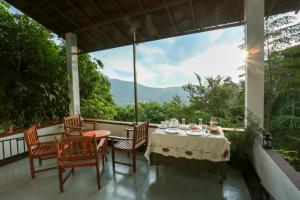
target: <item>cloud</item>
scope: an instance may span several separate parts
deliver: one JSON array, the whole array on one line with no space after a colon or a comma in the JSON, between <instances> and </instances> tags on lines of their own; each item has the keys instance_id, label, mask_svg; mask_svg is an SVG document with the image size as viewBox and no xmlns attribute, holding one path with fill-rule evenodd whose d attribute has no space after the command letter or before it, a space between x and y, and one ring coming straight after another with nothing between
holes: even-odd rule
<instances>
[{"instance_id":1,"label":"cloud","mask_svg":"<svg viewBox=\"0 0 300 200\"><path fill-rule=\"evenodd\" d=\"M173 44L177 41L176 40L175 38L168 38L160 40L160 42L163 42L169 44Z\"/></svg>"},{"instance_id":2,"label":"cloud","mask_svg":"<svg viewBox=\"0 0 300 200\"><path fill-rule=\"evenodd\" d=\"M226 29L215 32L214 31L167 39L170 41L161 40L152 42L142 43L137 46L137 59L136 63L139 83L149 86L158 87L162 87L183 85L189 82L196 83L196 79L194 73L198 73L201 77L222 75L220 76L231 76L235 82L239 80L238 75L242 72L237 69L243 64L243 53L237 47L243 36L243 27L236 27L238 28ZM133 81L133 75L132 46L129 46L103 51L91 54L93 56L101 59L105 66L102 72L111 78Z\"/></svg>"},{"instance_id":3,"label":"cloud","mask_svg":"<svg viewBox=\"0 0 300 200\"><path fill-rule=\"evenodd\" d=\"M151 64L156 64L162 62L168 62L168 59L163 48L156 47L143 45L139 45L136 50L137 54L137 59L141 62L145 64L148 64L151 68Z\"/></svg>"},{"instance_id":4,"label":"cloud","mask_svg":"<svg viewBox=\"0 0 300 200\"><path fill-rule=\"evenodd\" d=\"M137 47L139 52L140 53L148 56L159 55L164 55L164 53L163 49L156 47L152 47L142 46L143 45Z\"/></svg>"},{"instance_id":5,"label":"cloud","mask_svg":"<svg viewBox=\"0 0 300 200\"><path fill-rule=\"evenodd\" d=\"M142 84L150 86L161 87L180 85L186 84L189 82L196 83L196 79L194 73L198 73L201 77L212 76L214 77L218 75L225 76L231 76L235 82L239 80L238 76L241 72L237 70L239 66L243 65L244 60L243 57L243 52L237 48L238 43L233 43L231 44L225 43L221 44L217 44L210 47L204 52L199 53L192 57L179 63L176 66L164 63L155 65L150 68L152 69L146 67L139 63L138 65L139 81ZM147 69L147 73L145 73L145 69Z\"/></svg>"},{"instance_id":6,"label":"cloud","mask_svg":"<svg viewBox=\"0 0 300 200\"><path fill-rule=\"evenodd\" d=\"M220 39L224 32L224 30L220 29L221 30L217 30L208 32L208 35L210 43L213 43Z\"/></svg>"},{"instance_id":7,"label":"cloud","mask_svg":"<svg viewBox=\"0 0 300 200\"><path fill-rule=\"evenodd\" d=\"M123 77L131 78L132 76L132 72L124 70L114 69L113 69L115 73Z\"/></svg>"}]
</instances>

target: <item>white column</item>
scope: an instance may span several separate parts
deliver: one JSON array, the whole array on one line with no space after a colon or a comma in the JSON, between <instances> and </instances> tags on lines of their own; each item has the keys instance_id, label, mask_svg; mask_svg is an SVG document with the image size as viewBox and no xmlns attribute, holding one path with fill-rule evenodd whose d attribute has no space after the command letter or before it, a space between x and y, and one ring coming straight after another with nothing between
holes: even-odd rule
<instances>
[{"instance_id":1,"label":"white column","mask_svg":"<svg viewBox=\"0 0 300 200\"><path fill-rule=\"evenodd\" d=\"M249 115L249 111L253 113L255 117L259 118L261 122L261 127L263 127L264 111L264 0L244 0L245 28L245 42L246 46L247 56L245 60L246 68L245 96L245 118ZM245 119L245 126L247 126L247 120Z\"/></svg>"},{"instance_id":2,"label":"white column","mask_svg":"<svg viewBox=\"0 0 300 200\"><path fill-rule=\"evenodd\" d=\"M80 114L80 103L79 84L78 63L78 53L77 42L77 38L76 34L72 33L66 33L66 38L65 36L66 44L67 64L67 70L69 75L68 88L68 94L71 101L69 107L69 109L70 115L75 114Z\"/></svg>"}]
</instances>

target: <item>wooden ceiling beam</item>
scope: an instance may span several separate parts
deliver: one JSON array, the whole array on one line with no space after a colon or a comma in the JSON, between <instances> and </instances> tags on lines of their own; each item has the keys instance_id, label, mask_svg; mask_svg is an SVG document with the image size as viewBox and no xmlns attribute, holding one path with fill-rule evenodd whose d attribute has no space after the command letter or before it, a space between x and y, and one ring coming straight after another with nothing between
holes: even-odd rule
<instances>
[{"instance_id":1,"label":"wooden ceiling beam","mask_svg":"<svg viewBox=\"0 0 300 200\"><path fill-rule=\"evenodd\" d=\"M152 21L152 20L148 14L145 14L147 19L153 28L156 33L159 38L161 35ZM144 9L145 9L144 5L142 1L143 0L138 0L139 3L141 8Z\"/></svg>"},{"instance_id":2,"label":"wooden ceiling beam","mask_svg":"<svg viewBox=\"0 0 300 200\"><path fill-rule=\"evenodd\" d=\"M178 33L178 29L177 28L172 14L170 10L171 9L167 7L166 9L171 22L173 28L175 33ZM166 0L163 1L166 2Z\"/></svg>"},{"instance_id":3,"label":"wooden ceiling beam","mask_svg":"<svg viewBox=\"0 0 300 200\"><path fill-rule=\"evenodd\" d=\"M80 8L71 0L67 0L67 3L73 7L73 8L77 10L77 11L88 23L93 24L93 20L88 17L81 9L82 8ZM108 37L106 33L105 33L101 30L100 30L101 32L105 37L107 39L114 44L117 42L113 41L110 37ZM103 46L104 45L100 42L95 38L94 38L97 43Z\"/></svg>"},{"instance_id":4,"label":"wooden ceiling beam","mask_svg":"<svg viewBox=\"0 0 300 200\"><path fill-rule=\"evenodd\" d=\"M37 12L41 15L47 20L51 19L50 18L50 17L43 13L36 5L30 4L29 5L28 1L25 1L25 4L30 7L34 9L33 10ZM63 31L59 34L63 34L65 31L65 27L63 26L59 23L56 22L58 21L54 21L54 25L55 24L60 27L61 27ZM46 25L50 25L48 24L46 23Z\"/></svg>"},{"instance_id":5,"label":"wooden ceiling beam","mask_svg":"<svg viewBox=\"0 0 300 200\"><path fill-rule=\"evenodd\" d=\"M194 10L193 4L193 0L189 0L190 6L192 16L193 26L194 24L194 29L197 29L198 28L196 22Z\"/></svg>"},{"instance_id":6,"label":"wooden ceiling beam","mask_svg":"<svg viewBox=\"0 0 300 200\"><path fill-rule=\"evenodd\" d=\"M126 12L122 7L118 1L119 0L112 0L112 1L119 9L119 11L120 9L122 13L125 14ZM145 40L144 36L138 31L140 30L135 30L135 31L139 36L142 40ZM133 40L133 36L132 35L132 40L128 40L131 41L133 42L134 38ZM129 20L131 21L130 17Z\"/></svg>"},{"instance_id":7,"label":"wooden ceiling beam","mask_svg":"<svg viewBox=\"0 0 300 200\"><path fill-rule=\"evenodd\" d=\"M166 37L163 36L163 37L159 39L165 39L167 38L180 36L192 34L197 33L209 31L220 29L232 27L243 25L244 25L244 21L240 21L238 22L230 23L217 26L215 26L204 28L200 28L196 30L181 32L180 32L176 34L171 34ZM127 44L122 44L114 46L112 46L106 49L110 49L132 44L133 43L125 43ZM148 39L144 42L153 41L153 39L152 39Z\"/></svg>"},{"instance_id":8,"label":"wooden ceiling beam","mask_svg":"<svg viewBox=\"0 0 300 200\"><path fill-rule=\"evenodd\" d=\"M154 12L162 9L166 9L166 8L175 6L183 4L188 2L188 0L175 0L173 1L164 3L158 6L156 6L131 13L128 14L123 16L114 18L103 22L97 22L92 25L86 26L87 27L82 27L77 31L85 31L89 29L92 29L96 27L114 23L119 21L137 16L146 14L150 12Z\"/></svg>"},{"instance_id":9,"label":"wooden ceiling beam","mask_svg":"<svg viewBox=\"0 0 300 200\"><path fill-rule=\"evenodd\" d=\"M268 19L276 3L276 0L272 0L271 4L268 10L267 9L266 18Z\"/></svg>"},{"instance_id":10,"label":"wooden ceiling beam","mask_svg":"<svg viewBox=\"0 0 300 200\"><path fill-rule=\"evenodd\" d=\"M64 13L54 5L51 1L47 0L45 0L50 6L52 8L57 12L64 18L76 27L79 28L80 28L80 25L75 22L69 17L66 15L64 15ZM84 32L93 40L96 41L97 44L98 42L89 32L85 31ZM72 32L71 30L70 32ZM103 48L103 45L102 46Z\"/></svg>"},{"instance_id":11,"label":"wooden ceiling beam","mask_svg":"<svg viewBox=\"0 0 300 200\"><path fill-rule=\"evenodd\" d=\"M105 19L108 19L107 15L103 12L102 8L93 0L89 0L89 1L93 6L94 7L96 8L97 12L101 14ZM128 43L129 41L126 35L113 23L110 24L113 26L115 26L113 27L119 31L119 32Z\"/></svg>"}]
</instances>

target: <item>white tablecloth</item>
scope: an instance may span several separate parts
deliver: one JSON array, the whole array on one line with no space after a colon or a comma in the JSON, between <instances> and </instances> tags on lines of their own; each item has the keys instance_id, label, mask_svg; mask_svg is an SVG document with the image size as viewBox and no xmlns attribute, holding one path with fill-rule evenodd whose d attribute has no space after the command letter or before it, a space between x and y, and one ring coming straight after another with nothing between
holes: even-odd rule
<instances>
[{"instance_id":1,"label":"white tablecloth","mask_svg":"<svg viewBox=\"0 0 300 200\"><path fill-rule=\"evenodd\" d=\"M191 136L187 135L185 131L181 130L179 134L171 134L165 133L165 129L156 129L149 137L147 151L146 149L145 155L146 159L150 162L150 156L151 152L160 154L166 156L172 156L178 158L182 157L182 158L203 160L207 160L215 162L226 161L230 161L230 143L224 135L222 129L219 135L215 135L207 133L201 136Z\"/></svg>"}]
</instances>

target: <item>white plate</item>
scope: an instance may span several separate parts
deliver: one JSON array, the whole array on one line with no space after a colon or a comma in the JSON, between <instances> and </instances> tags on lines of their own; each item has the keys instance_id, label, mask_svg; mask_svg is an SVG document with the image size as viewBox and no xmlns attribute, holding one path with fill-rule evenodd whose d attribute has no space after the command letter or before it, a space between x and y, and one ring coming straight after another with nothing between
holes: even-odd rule
<instances>
[{"instance_id":1,"label":"white plate","mask_svg":"<svg viewBox=\"0 0 300 200\"><path fill-rule=\"evenodd\" d=\"M158 126L159 129L167 129L167 127Z\"/></svg>"},{"instance_id":2,"label":"white plate","mask_svg":"<svg viewBox=\"0 0 300 200\"><path fill-rule=\"evenodd\" d=\"M193 130L195 131L191 130L190 131L186 131L187 136L188 135L195 136L200 136L206 134L202 131L196 130L197 131Z\"/></svg>"},{"instance_id":3,"label":"white plate","mask_svg":"<svg viewBox=\"0 0 300 200\"><path fill-rule=\"evenodd\" d=\"M179 129L175 128L169 128L165 130L165 132L171 134L175 134L179 133Z\"/></svg>"}]
</instances>

